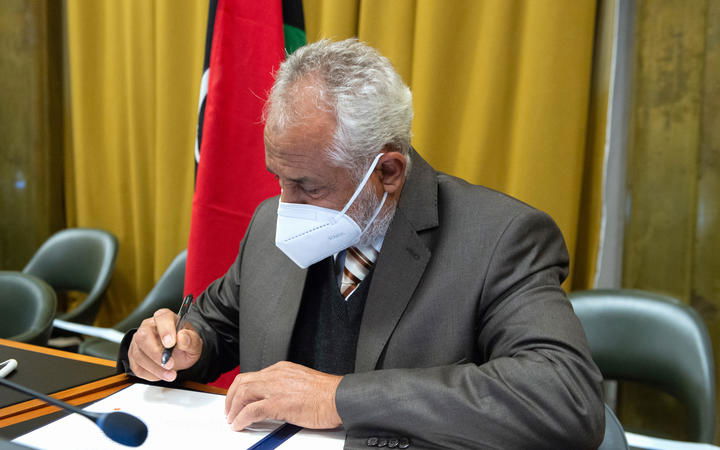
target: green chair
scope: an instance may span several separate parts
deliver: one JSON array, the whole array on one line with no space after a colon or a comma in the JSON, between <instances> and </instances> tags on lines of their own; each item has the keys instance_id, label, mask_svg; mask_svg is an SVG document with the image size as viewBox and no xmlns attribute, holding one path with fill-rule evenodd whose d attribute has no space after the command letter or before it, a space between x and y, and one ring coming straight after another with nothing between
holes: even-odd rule
<instances>
[{"instance_id":1,"label":"green chair","mask_svg":"<svg viewBox=\"0 0 720 450\"><path fill-rule=\"evenodd\" d=\"M57 303L55 293L49 285L36 277L18 272L0 271L0 338L39 345L46 345L52 328L52 322L56 311Z\"/></svg>"},{"instance_id":2,"label":"green chair","mask_svg":"<svg viewBox=\"0 0 720 450\"><path fill-rule=\"evenodd\" d=\"M177 310L182 299L184 283L185 265L187 253L185 249L174 259L153 288L138 307L130 313L128 317L111 327L124 333L138 327L143 320L152 316L155 311L162 308ZM79 345L79 353L109 359L116 359L120 345L101 338L89 338Z\"/></svg>"},{"instance_id":3,"label":"green chair","mask_svg":"<svg viewBox=\"0 0 720 450\"><path fill-rule=\"evenodd\" d=\"M605 431L604 438L601 444L598 448L598 450L628 450L628 443L624 433L624 429L615 415L608 405L605 405Z\"/></svg>"},{"instance_id":4,"label":"green chair","mask_svg":"<svg viewBox=\"0 0 720 450\"><path fill-rule=\"evenodd\" d=\"M650 384L676 397L688 407L690 434L694 441L708 443L713 442L715 413L715 380L712 349L707 329L697 313L693 309L670 297L637 290L592 290L571 293L569 297L586 333L594 359L606 379L636 381Z\"/></svg>"},{"instance_id":5,"label":"green chair","mask_svg":"<svg viewBox=\"0 0 720 450\"><path fill-rule=\"evenodd\" d=\"M23 273L33 275L45 281L56 291L70 290L83 292L88 295L81 303L71 310L60 314L57 318L68 321L86 324L92 324L100 307L102 299L112 276L118 249L117 239L111 233L98 229L72 228L57 232L43 244L23 270Z\"/></svg>"}]
</instances>

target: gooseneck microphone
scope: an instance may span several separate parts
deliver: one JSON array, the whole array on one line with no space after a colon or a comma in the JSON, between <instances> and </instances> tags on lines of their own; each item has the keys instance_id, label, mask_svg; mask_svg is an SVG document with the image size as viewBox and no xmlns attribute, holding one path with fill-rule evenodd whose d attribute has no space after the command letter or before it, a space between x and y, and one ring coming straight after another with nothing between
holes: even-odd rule
<instances>
[{"instance_id":1,"label":"gooseneck microphone","mask_svg":"<svg viewBox=\"0 0 720 450\"><path fill-rule=\"evenodd\" d=\"M132 415L121 412L101 413L89 412L67 403L28 388L0 377L0 384L10 388L40 399L48 403L81 415L94 422L109 438L118 443L128 446L135 447L139 446L145 441L148 432L147 427L144 422Z\"/></svg>"}]
</instances>

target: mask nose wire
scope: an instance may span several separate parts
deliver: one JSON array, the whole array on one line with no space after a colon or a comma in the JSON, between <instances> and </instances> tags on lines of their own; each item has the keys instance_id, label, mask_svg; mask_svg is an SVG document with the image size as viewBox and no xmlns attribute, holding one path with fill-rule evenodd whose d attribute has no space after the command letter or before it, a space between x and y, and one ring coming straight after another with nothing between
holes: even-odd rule
<instances>
[{"instance_id":1,"label":"mask nose wire","mask_svg":"<svg viewBox=\"0 0 720 450\"><path fill-rule=\"evenodd\" d=\"M377 164L379 160L383 155L383 153L379 153L375 158L370 168L367 172L356 190L350 199L346 204L344 208L340 211L338 215L342 215L346 213L349 208L360 194L371 175ZM387 192L384 193L387 195Z\"/></svg>"}]
</instances>

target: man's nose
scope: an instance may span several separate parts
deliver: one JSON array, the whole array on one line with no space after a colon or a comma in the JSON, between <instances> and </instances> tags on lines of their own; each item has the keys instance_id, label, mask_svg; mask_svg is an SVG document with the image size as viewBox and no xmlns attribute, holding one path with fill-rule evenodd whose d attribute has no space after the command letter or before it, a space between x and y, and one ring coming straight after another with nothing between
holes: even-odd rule
<instances>
[{"instance_id":1,"label":"man's nose","mask_svg":"<svg viewBox=\"0 0 720 450\"><path fill-rule=\"evenodd\" d=\"M295 203L302 204L307 203L301 199L298 195L294 195L291 193L285 190L281 190L280 199L281 202L286 203Z\"/></svg>"}]
</instances>

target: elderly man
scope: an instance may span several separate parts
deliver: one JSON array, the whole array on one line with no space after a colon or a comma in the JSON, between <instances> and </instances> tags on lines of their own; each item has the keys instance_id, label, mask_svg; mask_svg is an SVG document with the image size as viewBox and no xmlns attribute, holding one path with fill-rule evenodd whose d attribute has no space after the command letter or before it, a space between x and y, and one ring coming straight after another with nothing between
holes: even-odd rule
<instances>
[{"instance_id":1,"label":"elderly man","mask_svg":"<svg viewBox=\"0 0 720 450\"><path fill-rule=\"evenodd\" d=\"M599 372L592 362L581 327L560 286L568 271L568 255L559 230L547 215L505 195L435 171L410 146L411 94L387 59L357 40L323 41L299 49L281 65L267 104L265 133L267 169L279 180L281 196L264 201L255 212L234 264L198 298L188 315L188 326L175 335L175 313L162 309L126 339L124 362L135 375L150 380L196 379L204 382L239 364L243 371L230 386L226 401L227 420L236 431L262 419L277 419L313 429L345 427L348 447L381 446L387 439L406 448L590 448L598 446L604 431ZM172 357L163 367L160 363L162 349L177 344Z\"/></svg>"}]
</instances>

